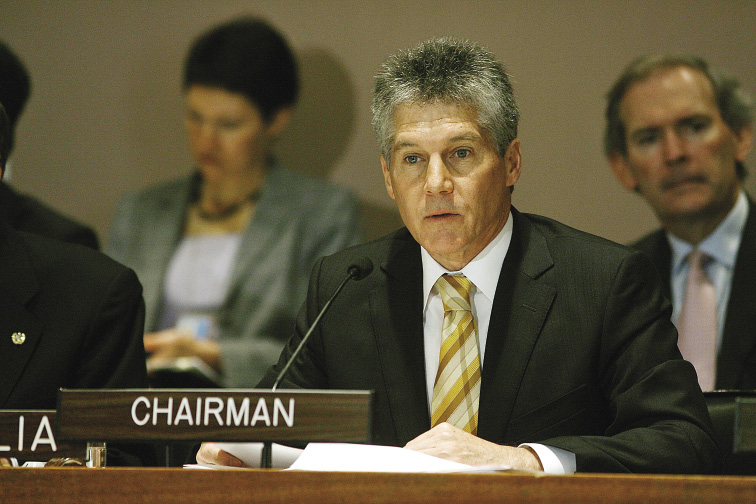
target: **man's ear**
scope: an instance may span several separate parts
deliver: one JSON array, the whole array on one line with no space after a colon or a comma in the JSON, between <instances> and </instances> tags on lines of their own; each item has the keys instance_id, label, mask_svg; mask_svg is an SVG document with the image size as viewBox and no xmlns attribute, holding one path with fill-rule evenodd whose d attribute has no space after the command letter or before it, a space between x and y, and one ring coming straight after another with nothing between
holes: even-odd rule
<instances>
[{"instance_id":1,"label":"man's ear","mask_svg":"<svg viewBox=\"0 0 756 504\"><path fill-rule=\"evenodd\" d=\"M638 184L628 165L627 159L623 155L616 151L614 151L609 157L609 163L612 171L623 187L631 191L636 191Z\"/></svg>"},{"instance_id":2,"label":"man's ear","mask_svg":"<svg viewBox=\"0 0 756 504\"><path fill-rule=\"evenodd\" d=\"M515 138L509 145L505 154L505 165L507 169L507 186L512 188L519 179L521 172L521 144L519 138Z\"/></svg>"},{"instance_id":3,"label":"man's ear","mask_svg":"<svg viewBox=\"0 0 756 504\"><path fill-rule=\"evenodd\" d=\"M753 144L754 134L754 129L753 125L743 127L740 131L735 133L736 139L736 148L735 157L737 161L744 162L746 157L750 152Z\"/></svg>"},{"instance_id":4,"label":"man's ear","mask_svg":"<svg viewBox=\"0 0 756 504\"><path fill-rule=\"evenodd\" d=\"M387 162L383 155L380 159L382 170L384 177L386 189L389 196L393 199L395 199L391 180L389 167Z\"/></svg>"}]
</instances>

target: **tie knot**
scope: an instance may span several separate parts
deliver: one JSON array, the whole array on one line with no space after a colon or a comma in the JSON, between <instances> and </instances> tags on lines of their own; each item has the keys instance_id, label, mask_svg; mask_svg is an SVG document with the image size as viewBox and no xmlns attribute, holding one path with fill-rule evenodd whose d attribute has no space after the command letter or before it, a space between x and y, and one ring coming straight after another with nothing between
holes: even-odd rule
<instances>
[{"instance_id":1,"label":"tie knot","mask_svg":"<svg viewBox=\"0 0 756 504\"><path fill-rule=\"evenodd\" d=\"M705 267L712 259L712 257L696 248L689 253L688 258L688 263L691 269L701 269Z\"/></svg>"},{"instance_id":2,"label":"tie knot","mask_svg":"<svg viewBox=\"0 0 756 504\"><path fill-rule=\"evenodd\" d=\"M472 283L465 276L445 275L440 276L435 284L441 295L444 308L445 311L453 311L458 310L471 311L470 300L470 295Z\"/></svg>"}]
</instances>

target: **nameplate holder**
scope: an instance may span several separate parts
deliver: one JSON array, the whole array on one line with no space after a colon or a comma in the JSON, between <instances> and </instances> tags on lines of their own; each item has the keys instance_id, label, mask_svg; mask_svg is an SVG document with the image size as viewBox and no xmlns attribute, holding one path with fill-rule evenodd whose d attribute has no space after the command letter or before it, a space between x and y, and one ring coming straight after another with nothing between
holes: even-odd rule
<instances>
[{"instance_id":1,"label":"nameplate holder","mask_svg":"<svg viewBox=\"0 0 756 504\"><path fill-rule=\"evenodd\" d=\"M370 442L372 429L372 391L229 389L146 389L90 390L60 389L58 397L58 431L60 439L82 441L234 441L289 442Z\"/></svg>"},{"instance_id":2,"label":"nameplate holder","mask_svg":"<svg viewBox=\"0 0 756 504\"><path fill-rule=\"evenodd\" d=\"M13 457L23 460L46 461L53 458L75 458L85 460L87 452L87 442L65 442L58 438L56 428L56 410L0 410L0 458L9 458Z\"/></svg>"}]
</instances>

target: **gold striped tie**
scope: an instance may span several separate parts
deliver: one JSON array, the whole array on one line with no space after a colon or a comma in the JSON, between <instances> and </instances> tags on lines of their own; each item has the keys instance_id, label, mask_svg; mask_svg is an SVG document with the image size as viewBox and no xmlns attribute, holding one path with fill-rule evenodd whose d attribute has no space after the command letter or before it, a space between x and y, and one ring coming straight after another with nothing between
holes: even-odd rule
<instances>
[{"instance_id":1,"label":"gold striped tie","mask_svg":"<svg viewBox=\"0 0 756 504\"><path fill-rule=\"evenodd\" d=\"M471 312L470 299L471 282L464 276L442 275L435 284L441 295L444 308L442 339L438 370L433 391L431 427L445 421L472 434L477 434L478 414L481 374L476 325Z\"/></svg>"}]
</instances>

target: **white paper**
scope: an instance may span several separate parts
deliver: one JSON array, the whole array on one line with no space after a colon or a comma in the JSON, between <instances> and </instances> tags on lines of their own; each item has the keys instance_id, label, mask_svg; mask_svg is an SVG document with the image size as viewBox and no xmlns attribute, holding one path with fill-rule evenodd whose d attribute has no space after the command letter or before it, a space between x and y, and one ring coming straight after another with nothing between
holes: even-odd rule
<instances>
[{"instance_id":1,"label":"white paper","mask_svg":"<svg viewBox=\"0 0 756 504\"><path fill-rule=\"evenodd\" d=\"M219 469L228 470L249 470L249 468L228 466L213 464L196 463L192 464L184 464L183 467L185 469L200 469L221 470Z\"/></svg>"},{"instance_id":2,"label":"white paper","mask_svg":"<svg viewBox=\"0 0 756 504\"><path fill-rule=\"evenodd\" d=\"M311 443L303 450L273 443L272 448L272 467L306 471L412 473L484 472L495 472L512 470L509 466L474 466L451 461L404 448L374 445L343 443ZM237 457L250 467L260 467L262 443L216 443L220 448ZM195 469L240 469L221 465L191 464L183 467Z\"/></svg>"},{"instance_id":3,"label":"white paper","mask_svg":"<svg viewBox=\"0 0 756 504\"><path fill-rule=\"evenodd\" d=\"M371 472L457 472L472 470L472 466L443 459L405 448L386 446L340 443L310 443L296 461L290 466L290 470L327 471Z\"/></svg>"},{"instance_id":4,"label":"white paper","mask_svg":"<svg viewBox=\"0 0 756 504\"><path fill-rule=\"evenodd\" d=\"M261 464L261 460L263 443L259 442L217 442L216 445L223 450L236 457L250 467L260 468ZM274 443L272 445L271 468L288 468L300 455L304 450L282 445Z\"/></svg>"}]
</instances>

